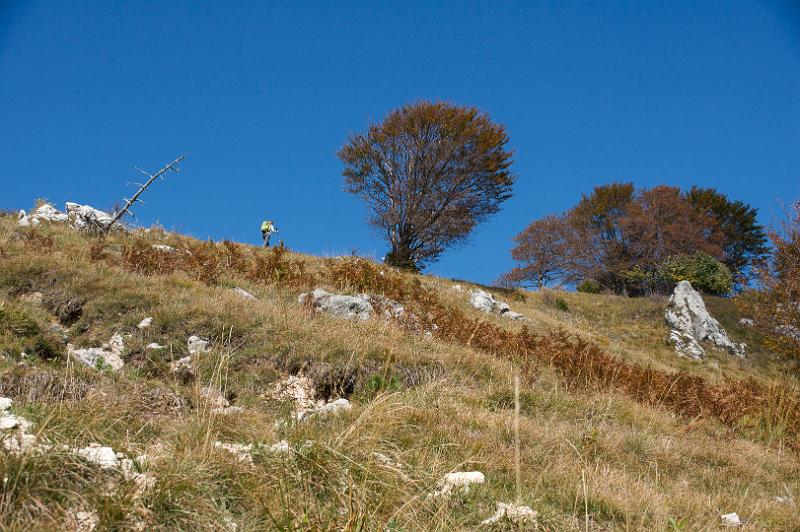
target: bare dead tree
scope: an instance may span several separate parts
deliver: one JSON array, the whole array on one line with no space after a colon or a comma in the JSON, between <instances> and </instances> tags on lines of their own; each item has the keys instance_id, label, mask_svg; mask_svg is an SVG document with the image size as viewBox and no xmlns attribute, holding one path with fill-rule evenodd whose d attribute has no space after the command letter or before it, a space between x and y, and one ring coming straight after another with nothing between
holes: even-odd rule
<instances>
[{"instance_id":1,"label":"bare dead tree","mask_svg":"<svg viewBox=\"0 0 800 532\"><path fill-rule=\"evenodd\" d=\"M121 209L114 214L111 222L108 226L109 229L112 226L123 216L129 212L134 203L138 202L144 205L144 202L138 198L158 177L163 179L163 175L170 171L177 173L181 170L176 165L186 158L185 153L163 167L155 173L151 174L137 167L135 168L149 178L145 183L134 183L140 186L139 190L129 199L124 197L125 204Z\"/></svg>"}]
</instances>

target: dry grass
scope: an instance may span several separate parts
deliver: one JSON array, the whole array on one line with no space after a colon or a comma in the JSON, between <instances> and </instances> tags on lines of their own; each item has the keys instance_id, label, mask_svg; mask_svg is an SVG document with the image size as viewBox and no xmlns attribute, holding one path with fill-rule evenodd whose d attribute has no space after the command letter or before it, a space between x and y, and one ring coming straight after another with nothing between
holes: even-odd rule
<instances>
[{"instance_id":1,"label":"dry grass","mask_svg":"<svg viewBox=\"0 0 800 532\"><path fill-rule=\"evenodd\" d=\"M521 435L523 502L540 511L542 528L554 530L626 530L719 530L719 513L738 512L751 530L788 530L800 528L796 505L800 464L787 445L797 439L797 394L767 366L740 367L724 364L712 375L667 356L667 350L652 354L659 328L658 302L561 293L567 311L537 294L498 294L534 319L528 328L476 314L447 281L408 275L353 258L321 260L227 243L200 243L161 231L90 239L58 227L40 227L37 236L19 236L9 219L0 222L0 302L15 312L14 324L34 322L27 337L1 333L0 392L16 399L15 411L36 423L36 430L56 446L75 447L97 442L134 455L144 452L161 457L147 470L157 478L155 487L139 498L131 484L66 452L19 458L0 452L0 476L9 478L0 494L0 529L63 529L69 510L92 509L99 514L102 529L223 530L228 519L242 530L439 530L474 529L494 511L495 503L515 498L513 412L510 361L523 368ZM316 314L296 303L296 293L314 283L341 291L379 293L403 302L425 326L437 323L436 339L389 321L347 322ZM291 405L270 398L268 391L289 372L313 373L323 394L346 394L356 403L353 412L296 425L284 424ZM18 355L40 336L66 334L75 345L100 345L115 331L127 332L124 372L113 375L67 364L61 346L56 360ZM472 469L485 472L487 484L448 501L426 498L444 472ZM81 301L82 314L60 332L50 332L56 317L49 307L20 299L20 295L35 291ZM169 371L169 362L186 355L186 338L192 333L212 339L213 351L197 361L194 378L182 379ZM199 390L216 386L245 413L231 416L213 415ZM250 465L211 445L216 441L259 444ZM152 250L157 242L192 251L191 259ZM265 447L285 438L295 450L288 456L271 454ZM241 286L259 298L256 302L240 299L229 287ZM153 316L153 327L139 332L135 325L145 316ZM403 467L389 467L375 459L378 451ZM595 344L602 340L622 346L610 353ZM168 349L148 352L143 347L154 340ZM643 335L625 335L625 322ZM748 370L754 380L740 378Z\"/></svg>"}]
</instances>

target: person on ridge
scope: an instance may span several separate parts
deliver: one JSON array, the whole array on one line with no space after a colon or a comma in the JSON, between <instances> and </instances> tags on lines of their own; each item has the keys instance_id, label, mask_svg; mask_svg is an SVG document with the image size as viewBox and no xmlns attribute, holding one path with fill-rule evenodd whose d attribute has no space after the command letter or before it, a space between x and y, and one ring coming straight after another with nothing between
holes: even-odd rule
<instances>
[{"instance_id":1,"label":"person on ridge","mask_svg":"<svg viewBox=\"0 0 800 532\"><path fill-rule=\"evenodd\" d=\"M269 220L264 220L261 225L261 230L264 247L269 247L269 241L272 234L278 232L273 223Z\"/></svg>"}]
</instances>

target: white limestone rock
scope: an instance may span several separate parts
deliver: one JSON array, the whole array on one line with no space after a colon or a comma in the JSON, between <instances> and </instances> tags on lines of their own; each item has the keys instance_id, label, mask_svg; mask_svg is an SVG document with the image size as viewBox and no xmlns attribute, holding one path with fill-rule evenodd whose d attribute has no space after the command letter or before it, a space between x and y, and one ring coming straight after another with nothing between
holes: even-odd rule
<instances>
[{"instance_id":1,"label":"white limestone rock","mask_svg":"<svg viewBox=\"0 0 800 532\"><path fill-rule=\"evenodd\" d=\"M197 355L205 353L208 351L208 346L209 342L197 336L193 335L188 338L187 343L187 348L190 355Z\"/></svg>"},{"instance_id":2,"label":"white limestone rock","mask_svg":"<svg viewBox=\"0 0 800 532\"><path fill-rule=\"evenodd\" d=\"M304 304L309 300L317 312L325 312L335 316L350 319L368 320L373 314L374 310L369 301L369 296L365 295L351 296L330 293L323 289L318 288L310 292L301 294L298 299L299 304Z\"/></svg>"},{"instance_id":3,"label":"white limestone rock","mask_svg":"<svg viewBox=\"0 0 800 532\"><path fill-rule=\"evenodd\" d=\"M730 513L721 515L721 520L724 526L729 527L737 527L742 526L742 522L740 518L736 512L732 512Z\"/></svg>"},{"instance_id":4,"label":"white limestone rock","mask_svg":"<svg viewBox=\"0 0 800 532\"><path fill-rule=\"evenodd\" d=\"M45 203L35 208L28 214L23 210L19 211L18 222L18 226L27 227L37 226L41 223L45 222L50 223L65 223L68 219L67 215L57 210L53 205Z\"/></svg>"},{"instance_id":5,"label":"white limestone rock","mask_svg":"<svg viewBox=\"0 0 800 532\"><path fill-rule=\"evenodd\" d=\"M87 231L100 230L104 231L111 227L113 220L113 216L106 212L99 210L87 205L82 205L75 203L67 202L65 211L71 225L78 230Z\"/></svg>"},{"instance_id":6,"label":"white limestone rock","mask_svg":"<svg viewBox=\"0 0 800 532\"><path fill-rule=\"evenodd\" d=\"M124 362L118 354L112 351L101 348L93 348L75 349L72 344L67 344L67 349L68 355L83 364L94 369L102 370L107 369L113 372L118 371L124 367Z\"/></svg>"},{"instance_id":7,"label":"white limestone rock","mask_svg":"<svg viewBox=\"0 0 800 532\"><path fill-rule=\"evenodd\" d=\"M447 474L439 483L437 490L430 495L433 497L437 497L450 495L458 491L464 494L468 492L471 485L483 484L485 480L484 474L478 471L471 471L469 472L455 472Z\"/></svg>"},{"instance_id":8,"label":"white limestone rock","mask_svg":"<svg viewBox=\"0 0 800 532\"><path fill-rule=\"evenodd\" d=\"M239 460L251 464L253 463L252 450L253 452L253 444L226 443L218 441L213 442L213 447L221 449L234 455Z\"/></svg>"},{"instance_id":9,"label":"white limestone rock","mask_svg":"<svg viewBox=\"0 0 800 532\"><path fill-rule=\"evenodd\" d=\"M153 319L152 317L147 317L143 319L142 319L137 326L138 329L143 330L150 327L152 325Z\"/></svg>"},{"instance_id":10,"label":"white limestone rock","mask_svg":"<svg viewBox=\"0 0 800 532\"><path fill-rule=\"evenodd\" d=\"M694 290L688 281L681 281L676 287L669 300L669 304L665 312L665 320L671 329L669 339L674 344L679 355L699 360L705 357L705 352L698 342L706 340L736 356L745 357L746 344L737 344L732 341L716 319L711 316L706 309L704 302L700 294Z\"/></svg>"},{"instance_id":11,"label":"white limestone rock","mask_svg":"<svg viewBox=\"0 0 800 532\"><path fill-rule=\"evenodd\" d=\"M151 248L164 253L177 253L178 251L177 249L171 246L163 244L152 244Z\"/></svg>"},{"instance_id":12,"label":"white limestone rock","mask_svg":"<svg viewBox=\"0 0 800 532\"><path fill-rule=\"evenodd\" d=\"M243 299L256 301L258 299L250 293L243 289L239 287L234 287L233 290L236 294L243 298Z\"/></svg>"},{"instance_id":13,"label":"white limestone rock","mask_svg":"<svg viewBox=\"0 0 800 532\"><path fill-rule=\"evenodd\" d=\"M472 289L470 295L470 302L473 307L485 313L497 314L513 320L528 320L525 316L519 313L512 311L510 307L507 303L498 300L491 294L482 290L476 289Z\"/></svg>"},{"instance_id":14,"label":"white limestone rock","mask_svg":"<svg viewBox=\"0 0 800 532\"><path fill-rule=\"evenodd\" d=\"M482 525L492 525L506 520L516 525L520 525L535 526L537 522L538 513L527 506L519 505L512 503L506 503L498 502L496 513L491 517L481 522Z\"/></svg>"},{"instance_id":15,"label":"white limestone rock","mask_svg":"<svg viewBox=\"0 0 800 532\"><path fill-rule=\"evenodd\" d=\"M324 402L312 408L299 411L295 413L295 419L298 421L303 421L313 416L324 415L332 415L351 410L353 405L345 398L340 398L330 402Z\"/></svg>"}]
</instances>

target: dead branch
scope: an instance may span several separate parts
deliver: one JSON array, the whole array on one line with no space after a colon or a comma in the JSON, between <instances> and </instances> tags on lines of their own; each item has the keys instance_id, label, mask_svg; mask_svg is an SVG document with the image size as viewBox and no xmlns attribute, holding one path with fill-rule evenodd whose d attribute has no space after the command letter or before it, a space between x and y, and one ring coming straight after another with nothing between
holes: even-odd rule
<instances>
[{"instance_id":1,"label":"dead branch","mask_svg":"<svg viewBox=\"0 0 800 532\"><path fill-rule=\"evenodd\" d=\"M184 159L187 155L182 155L163 167L154 174L150 174L141 169L136 169L150 178L143 184L141 184L139 189L130 199L124 198L125 206L114 214L111 222L108 227L110 228L115 223L126 213L130 211L131 206L138 201L144 206L144 202L138 198L159 176L163 179L163 175L169 171L177 173L181 170L175 166Z\"/></svg>"}]
</instances>

